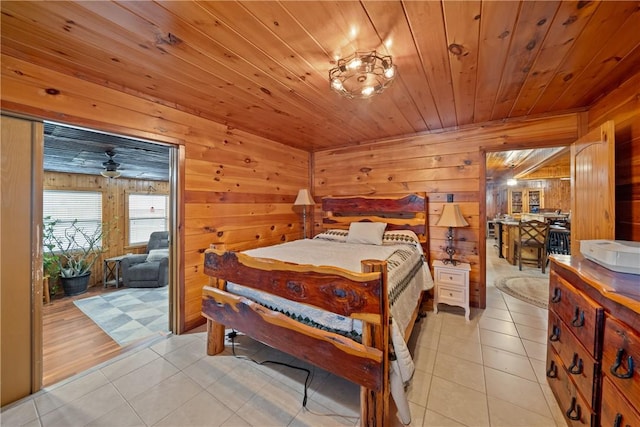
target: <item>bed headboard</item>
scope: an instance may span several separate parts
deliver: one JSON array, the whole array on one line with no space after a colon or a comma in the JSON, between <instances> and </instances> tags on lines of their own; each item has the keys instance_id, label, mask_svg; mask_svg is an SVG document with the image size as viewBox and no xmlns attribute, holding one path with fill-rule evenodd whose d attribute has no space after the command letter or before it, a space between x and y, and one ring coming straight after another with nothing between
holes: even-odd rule
<instances>
[{"instance_id":1,"label":"bed headboard","mask_svg":"<svg viewBox=\"0 0 640 427\"><path fill-rule=\"evenodd\" d=\"M407 195L379 196L327 196L322 198L322 209L323 213L322 224L322 229L348 229L351 222L387 222L387 230L408 229L414 231L423 243L428 241L428 230L427 199L425 193L412 193Z\"/></svg>"}]
</instances>

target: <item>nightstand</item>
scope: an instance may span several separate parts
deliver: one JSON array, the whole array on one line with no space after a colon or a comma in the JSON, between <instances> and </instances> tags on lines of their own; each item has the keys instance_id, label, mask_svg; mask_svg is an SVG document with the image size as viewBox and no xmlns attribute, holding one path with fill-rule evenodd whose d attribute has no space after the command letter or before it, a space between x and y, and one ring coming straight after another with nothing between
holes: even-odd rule
<instances>
[{"instance_id":1,"label":"nightstand","mask_svg":"<svg viewBox=\"0 0 640 427\"><path fill-rule=\"evenodd\" d=\"M469 303L469 273L471 269L470 264L466 263L458 263L454 266L451 264L446 264L439 260L433 261L434 273L434 312L438 313L438 304L443 303L454 306L458 306L465 309L465 319L469 321L470 310Z\"/></svg>"}]
</instances>

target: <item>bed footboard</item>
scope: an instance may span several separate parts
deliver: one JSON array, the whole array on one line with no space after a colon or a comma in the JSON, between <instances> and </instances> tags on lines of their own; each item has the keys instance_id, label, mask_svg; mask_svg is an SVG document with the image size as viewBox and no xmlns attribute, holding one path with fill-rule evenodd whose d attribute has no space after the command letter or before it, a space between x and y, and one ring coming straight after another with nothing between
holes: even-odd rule
<instances>
[{"instance_id":1,"label":"bed footboard","mask_svg":"<svg viewBox=\"0 0 640 427\"><path fill-rule=\"evenodd\" d=\"M270 259L253 258L244 254L210 249L205 252L205 273L212 277L211 284L203 288L202 313L208 321L208 352L211 356L224 350L225 327L235 329L255 339L360 385L361 399L362 425L381 426L388 415L389 395L389 365L388 361L389 319L386 274L386 261L363 261L363 273L355 273L337 268L292 264ZM362 343L332 332L321 330L299 322L283 314L271 310L247 298L226 291L227 281L246 286L363 321Z\"/></svg>"}]
</instances>

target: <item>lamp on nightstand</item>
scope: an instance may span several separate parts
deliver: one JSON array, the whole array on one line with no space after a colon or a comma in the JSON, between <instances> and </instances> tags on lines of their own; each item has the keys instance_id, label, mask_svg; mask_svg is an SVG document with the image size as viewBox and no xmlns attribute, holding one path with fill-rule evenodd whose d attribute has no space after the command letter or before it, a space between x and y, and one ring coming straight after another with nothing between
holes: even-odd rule
<instances>
[{"instance_id":1,"label":"lamp on nightstand","mask_svg":"<svg viewBox=\"0 0 640 427\"><path fill-rule=\"evenodd\" d=\"M450 263L455 266L457 261L453 259L453 255L455 252L453 245L453 227L465 227L469 225L462 215L457 204L448 203L444 205L442 214L437 223L436 226L441 226L448 227L447 239L448 241L446 251L450 258L442 260L444 264Z\"/></svg>"},{"instance_id":2,"label":"lamp on nightstand","mask_svg":"<svg viewBox=\"0 0 640 427\"><path fill-rule=\"evenodd\" d=\"M306 217L306 210L307 206L313 206L315 203L309 193L308 189L300 189L294 202L294 206L303 206L303 231L304 235L303 238L307 238L306 228L307 224Z\"/></svg>"}]
</instances>

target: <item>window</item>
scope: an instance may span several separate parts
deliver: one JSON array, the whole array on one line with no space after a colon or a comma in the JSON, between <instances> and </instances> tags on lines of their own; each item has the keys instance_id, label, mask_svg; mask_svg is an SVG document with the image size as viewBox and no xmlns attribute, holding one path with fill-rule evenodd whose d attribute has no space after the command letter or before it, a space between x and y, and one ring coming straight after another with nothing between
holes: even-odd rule
<instances>
[{"instance_id":1,"label":"window","mask_svg":"<svg viewBox=\"0 0 640 427\"><path fill-rule=\"evenodd\" d=\"M58 221L55 226L54 230L54 234L59 237L65 236L65 230L69 228L73 221L77 219L77 226L83 230L86 234L91 235L102 225L102 192L45 190L43 193L43 217ZM79 245L85 247L82 241L78 241Z\"/></svg>"},{"instance_id":2,"label":"window","mask_svg":"<svg viewBox=\"0 0 640 427\"><path fill-rule=\"evenodd\" d=\"M168 231L168 220L167 216L168 208L168 195L130 194L128 198L129 245L147 243L152 232L157 231Z\"/></svg>"}]
</instances>

